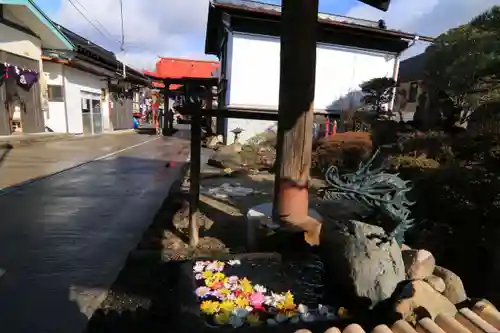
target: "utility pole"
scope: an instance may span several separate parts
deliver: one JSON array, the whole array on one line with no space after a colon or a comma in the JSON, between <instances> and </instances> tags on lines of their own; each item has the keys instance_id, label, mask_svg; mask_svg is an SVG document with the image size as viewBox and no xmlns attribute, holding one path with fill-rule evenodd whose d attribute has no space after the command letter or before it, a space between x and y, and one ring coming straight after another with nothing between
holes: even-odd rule
<instances>
[{"instance_id":1,"label":"utility pole","mask_svg":"<svg viewBox=\"0 0 500 333\"><path fill-rule=\"evenodd\" d=\"M279 113L277 145L277 160L280 166L276 169L273 211L274 218L286 221L294 221L308 216L308 187L312 150L312 135L314 115L314 106L318 9L318 0L282 0L281 25L281 47Z\"/></svg>"}]
</instances>

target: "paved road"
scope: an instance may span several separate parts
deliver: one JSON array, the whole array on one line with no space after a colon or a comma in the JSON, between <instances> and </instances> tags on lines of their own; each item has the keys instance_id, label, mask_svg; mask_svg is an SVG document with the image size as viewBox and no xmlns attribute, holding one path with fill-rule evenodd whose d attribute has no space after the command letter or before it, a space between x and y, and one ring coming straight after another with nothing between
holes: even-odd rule
<instances>
[{"instance_id":1,"label":"paved road","mask_svg":"<svg viewBox=\"0 0 500 333\"><path fill-rule=\"evenodd\" d=\"M176 138L160 138L140 146L101 160L92 162L51 177L23 186L15 191L0 196L0 267L6 268L7 272L0 280L0 332L12 333L79 333L85 328L87 317L98 304L103 294L117 276L129 251L136 245L143 232L151 222L155 213L168 193L171 184L180 174L180 164L172 168L164 167L167 160L184 162L188 151L188 141ZM65 148L65 143L52 143ZM147 135L142 140L151 140Z\"/></svg>"},{"instance_id":2,"label":"paved road","mask_svg":"<svg viewBox=\"0 0 500 333\"><path fill-rule=\"evenodd\" d=\"M150 140L155 137L147 135L140 135L133 133L107 134L94 137L88 137L76 139L44 142L36 143L30 146L22 147L17 147L10 150L0 148L0 189L4 189L31 179L40 177L69 168L89 160L112 153L131 146L137 145Z\"/></svg>"}]
</instances>

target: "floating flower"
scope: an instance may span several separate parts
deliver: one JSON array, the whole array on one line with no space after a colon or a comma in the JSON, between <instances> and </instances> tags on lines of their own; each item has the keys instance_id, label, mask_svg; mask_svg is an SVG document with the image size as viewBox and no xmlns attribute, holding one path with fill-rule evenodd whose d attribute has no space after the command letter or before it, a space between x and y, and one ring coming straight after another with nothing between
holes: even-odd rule
<instances>
[{"instance_id":1,"label":"floating flower","mask_svg":"<svg viewBox=\"0 0 500 333\"><path fill-rule=\"evenodd\" d=\"M251 312L247 309L243 308L235 308L232 313L234 316L242 318L246 318L249 314Z\"/></svg>"},{"instance_id":2,"label":"floating flower","mask_svg":"<svg viewBox=\"0 0 500 333\"><path fill-rule=\"evenodd\" d=\"M251 283L247 278L243 278L240 282L240 286L242 291L247 294L252 292L253 291L253 287Z\"/></svg>"},{"instance_id":3,"label":"floating flower","mask_svg":"<svg viewBox=\"0 0 500 333\"><path fill-rule=\"evenodd\" d=\"M200 308L203 313L208 315L212 315L218 312L220 303L215 301L208 300L202 302Z\"/></svg>"},{"instance_id":4,"label":"floating flower","mask_svg":"<svg viewBox=\"0 0 500 333\"><path fill-rule=\"evenodd\" d=\"M229 313L233 311L236 307L235 303L234 302L229 300L224 300L226 301L221 302L219 306L220 311L223 312L227 312Z\"/></svg>"},{"instance_id":5,"label":"floating flower","mask_svg":"<svg viewBox=\"0 0 500 333\"><path fill-rule=\"evenodd\" d=\"M309 313L300 314L299 316L302 321L307 322L312 322L316 319L314 315L308 312Z\"/></svg>"},{"instance_id":6,"label":"floating flower","mask_svg":"<svg viewBox=\"0 0 500 333\"><path fill-rule=\"evenodd\" d=\"M234 302L238 308L247 308L245 307L249 306L249 300L243 297L237 297L234 301Z\"/></svg>"},{"instance_id":7,"label":"floating flower","mask_svg":"<svg viewBox=\"0 0 500 333\"><path fill-rule=\"evenodd\" d=\"M214 279L221 282L224 282L225 278L226 280L226 275L224 273L218 272L213 275L213 277Z\"/></svg>"},{"instance_id":8,"label":"floating flower","mask_svg":"<svg viewBox=\"0 0 500 333\"><path fill-rule=\"evenodd\" d=\"M230 316L229 322L233 328L237 328L242 326L244 324L245 318L236 316L232 315L234 316Z\"/></svg>"},{"instance_id":9,"label":"floating flower","mask_svg":"<svg viewBox=\"0 0 500 333\"><path fill-rule=\"evenodd\" d=\"M231 315L230 312L220 312L222 313L218 313L214 316L214 320L216 324L220 325L224 325L228 323L229 323Z\"/></svg>"},{"instance_id":10,"label":"floating flower","mask_svg":"<svg viewBox=\"0 0 500 333\"><path fill-rule=\"evenodd\" d=\"M205 264L202 262L196 262L193 268L193 271L197 273L200 273L204 271L205 269Z\"/></svg>"},{"instance_id":11,"label":"floating flower","mask_svg":"<svg viewBox=\"0 0 500 333\"><path fill-rule=\"evenodd\" d=\"M228 263L231 266L241 265L241 261L239 260L229 260Z\"/></svg>"},{"instance_id":12,"label":"floating flower","mask_svg":"<svg viewBox=\"0 0 500 333\"><path fill-rule=\"evenodd\" d=\"M217 271L219 272L223 270L225 265L224 262L218 261L212 261L214 262L210 262L205 268L206 271L213 271L211 272Z\"/></svg>"},{"instance_id":13,"label":"floating flower","mask_svg":"<svg viewBox=\"0 0 500 333\"><path fill-rule=\"evenodd\" d=\"M204 271L202 274L203 278L206 279L211 279L213 277L214 273L211 271Z\"/></svg>"},{"instance_id":14,"label":"floating flower","mask_svg":"<svg viewBox=\"0 0 500 333\"><path fill-rule=\"evenodd\" d=\"M256 284L255 286L254 284L254 290L257 292L264 294L268 291L267 290L264 286Z\"/></svg>"},{"instance_id":15,"label":"floating flower","mask_svg":"<svg viewBox=\"0 0 500 333\"><path fill-rule=\"evenodd\" d=\"M199 273L198 272L195 276L196 281L197 280L201 280L204 279L203 274Z\"/></svg>"},{"instance_id":16,"label":"floating flower","mask_svg":"<svg viewBox=\"0 0 500 333\"><path fill-rule=\"evenodd\" d=\"M258 326L262 324L262 323L259 316L255 314L249 314L246 318L247 323L251 325L252 326Z\"/></svg>"},{"instance_id":17,"label":"floating flower","mask_svg":"<svg viewBox=\"0 0 500 333\"><path fill-rule=\"evenodd\" d=\"M278 304L283 302L285 298L284 295L278 294L272 292L271 295L272 296L267 296L265 302L266 305L276 307L277 305Z\"/></svg>"},{"instance_id":18,"label":"floating flower","mask_svg":"<svg viewBox=\"0 0 500 333\"><path fill-rule=\"evenodd\" d=\"M197 288L195 292L198 297L203 298L209 295L211 291L210 288L202 286L202 287Z\"/></svg>"},{"instance_id":19,"label":"floating flower","mask_svg":"<svg viewBox=\"0 0 500 333\"><path fill-rule=\"evenodd\" d=\"M265 300L265 295L259 292L255 292L250 295L250 305L256 310L264 310L263 304Z\"/></svg>"},{"instance_id":20,"label":"floating flower","mask_svg":"<svg viewBox=\"0 0 500 333\"><path fill-rule=\"evenodd\" d=\"M306 305L300 304L299 304L297 309L299 313L304 314L304 313L308 313L309 311L308 307Z\"/></svg>"},{"instance_id":21,"label":"floating flower","mask_svg":"<svg viewBox=\"0 0 500 333\"><path fill-rule=\"evenodd\" d=\"M239 277L237 276L232 276L228 277L228 283L233 284L237 284L239 281Z\"/></svg>"},{"instance_id":22,"label":"floating flower","mask_svg":"<svg viewBox=\"0 0 500 333\"><path fill-rule=\"evenodd\" d=\"M294 302L294 299L292 294L289 291L283 295L285 296L274 306L281 311L295 311L297 307Z\"/></svg>"},{"instance_id":23,"label":"floating flower","mask_svg":"<svg viewBox=\"0 0 500 333\"><path fill-rule=\"evenodd\" d=\"M223 288L224 286L223 282L219 281L214 281L211 283L206 285L209 287L214 290L217 290Z\"/></svg>"},{"instance_id":24,"label":"floating flower","mask_svg":"<svg viewBox=\"0 0 500 333\"><path fill-rule=\"evenodd\" d=\"M230 290L226 288L220 288L218 291L222 296L226 298L230 295L232 294Z\"/></svg>"},{"instance_id":25,"label":"floating flower","mask_svg":"<svg viewBox=\"0 0 500 333\"><path fill-rule=\"evenodd\" d=\"M343 308L345 307L340 307L337 312L337 315L342 319L346 319L350 317L348 313L347 309Z\"/></svg>"}]
</instances>

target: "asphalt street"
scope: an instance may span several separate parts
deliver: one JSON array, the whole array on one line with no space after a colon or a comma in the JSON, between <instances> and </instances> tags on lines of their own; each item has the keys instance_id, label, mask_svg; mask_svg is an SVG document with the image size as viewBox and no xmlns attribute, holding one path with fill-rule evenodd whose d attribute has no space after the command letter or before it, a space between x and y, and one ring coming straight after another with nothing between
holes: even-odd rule
<instances>
[{"instance_id":1,"label":"asphalt street","mask_svg":"<svg viewBox=\"0 0 500 333\"><path fill-rule=\"evenodd\" d=\"M90 145L81 143L60 142L46 144L63 148L50 150L50 155L41 153L43 145L28 147L23 151L14 149L11 156L18 156L17 160L7 160L0 168L3 188L38 176L20 176L14 181L5 178L16 173L15 166L31 163L36 165L36 156L42 156L43 170L35 173L43 176L55 172L61 173L24 185L15 187L12 191L0 195L0 267L7 271L0 279L0 331L11 333L79 333L84 329L89 317L98 305L123 266L128 253L135 247L143 232L150 224L156 211L168 194L171 184L181 176L181 167L189 152L189 143L182 130L174 137L159 137L135 134L121 135L104 142L95 141ZM175 167L165 168L166 161L178 161ZM79 157L74 153L75 149L83 155ZM67 171L59 172L68 167Z\"/></svg>"}]
</instances>

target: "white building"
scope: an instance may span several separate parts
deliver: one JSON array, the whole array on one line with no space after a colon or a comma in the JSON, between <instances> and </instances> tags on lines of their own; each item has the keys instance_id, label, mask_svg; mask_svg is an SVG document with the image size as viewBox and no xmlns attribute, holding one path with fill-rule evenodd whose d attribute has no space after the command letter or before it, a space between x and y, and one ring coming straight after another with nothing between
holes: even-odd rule
<instances>
[{"instance_id":1,"label":"white building","mask_svg":"<svg viewBox=\"0 0 500 333\"><path fill-rule=\"evenodd\" d=\"M221 102L227 107L264 108L277 110L279 98L280 58L280 6L245 0L212 0L210 4L206 41L206 53L218 56L221 63L220 78L227 81L227 88ZM317 63L315 97L314 106L317 113L340 113L350 105L359 103L359 85L367 80L378 77L392 77L396 79L398 75L399 54L407 48L415 36L407 33L380 28L379 22L369 21L327 14L319 14L319 38L317 46ZM230 131L238 127L245 130L241 136L242 142L272 126L275 122L258 120L226 119L224 126L224 136L231 138Z\"/></svg>"},{"instance_id":2,"label":"white building","mask_svg":"<svg viewBox=\"0 0 500 333\"><path fill-rule=\"evenodd\" d=\"M122 64L112 52L106 50L61 26L57 25L58 29L71 40L76 47L76 51L69 54L53 50L44 50L43 62L49 112L46 115L45 125L49 131L82 134L98 134L106 131L133 128L133 111L140 107L133 102L138 102L139 89L150 85L150 81L142 74ZM127 74L123 78L123 71Z\"/></svg>"},{"instance_id":3,"label":"white building","mask_svg":"<svg viewBox=\"0 0 500 333\"><path fill-rule=\"evenodd\" d=\"M0 0L0 135L5 135L45 132L44 114L48 110L43 108L43 92L40 86L43 81L43 64L41 60L42 50L47 48L70 51L74 49L73 43L59 31L49 18L30 0ZM36 79L27 89L20 86L18 79L28 70L31 77Z\"/></svg>"}]
</instances>

